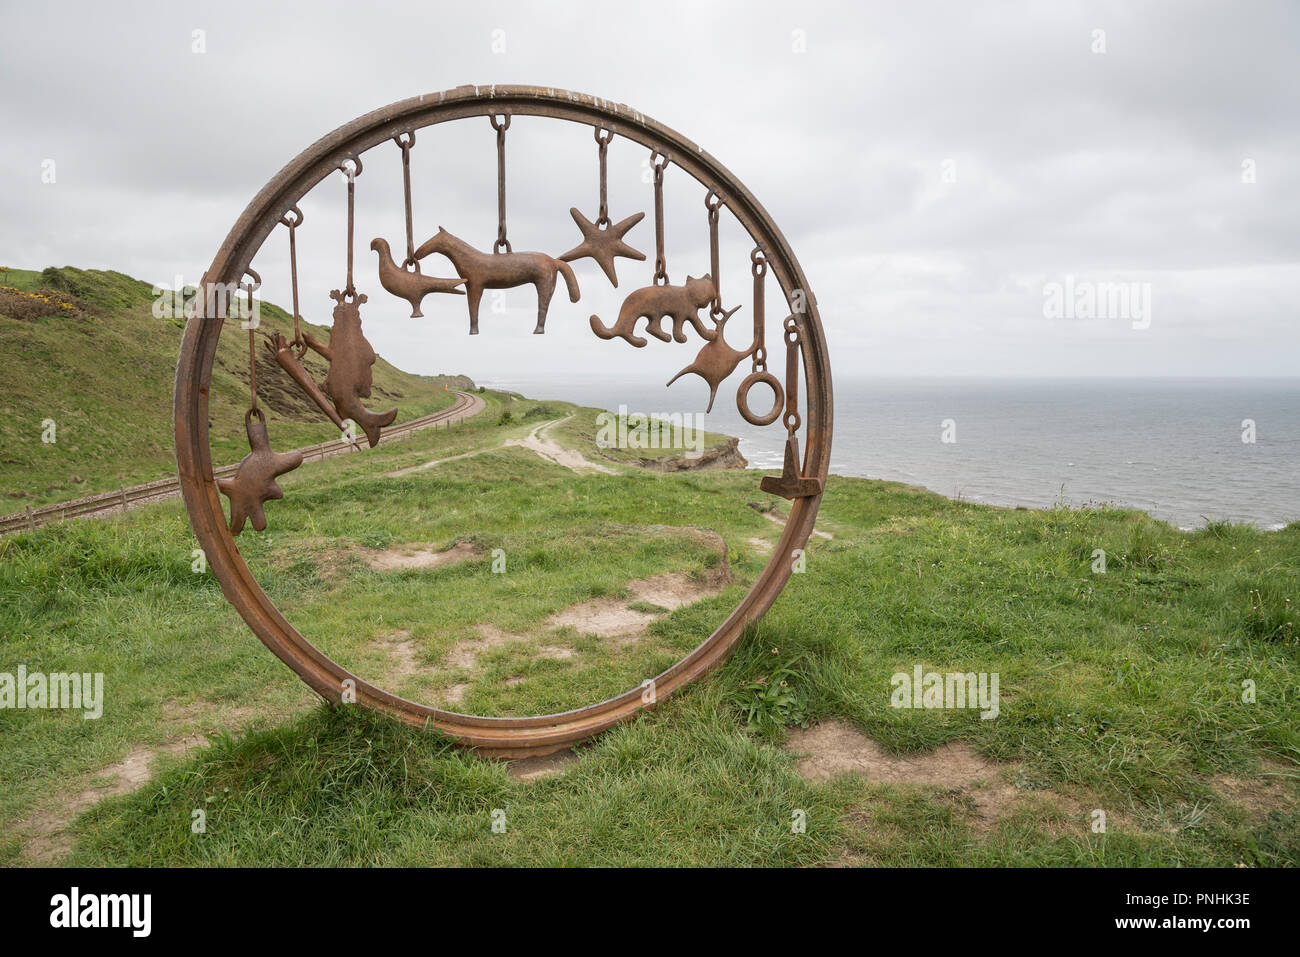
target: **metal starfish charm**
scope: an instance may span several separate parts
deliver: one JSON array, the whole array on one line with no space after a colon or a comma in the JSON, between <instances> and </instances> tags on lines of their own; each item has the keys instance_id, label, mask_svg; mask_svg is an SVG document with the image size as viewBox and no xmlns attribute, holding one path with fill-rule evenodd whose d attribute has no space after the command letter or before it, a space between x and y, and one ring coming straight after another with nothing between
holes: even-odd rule
<instances>
[{"instance_id":1,"label":"metal starfish charm","mask_svg":"<svg viewBox=\"0 0 1300 957\"><path fill-rule=\"evenodd\" d=\"M614 287L619 286L615 271L614 258L620 256L640 261L646 260L646 255L627 245L623 240L623 236L646 216L644 212L637 213L615 224L599 225L588 220L574 207L569 212L583 235L583 243L558 258L563 261L568 262L587 257L591 258L599 264Z\"/></svg>"},{"instance_id":2,"label":"metal starfish charm","mask_svg":"<svg viewBox=\"0 0 1300 957\"><path fill-rule=\"evenodd\" d=\"M231 507L230 531L234 535L239 535L247 519L255 530L261 531L268 527L263 505L267 500L282 499L284 493L274 479L301 466L303 459L301 452L276 453L271 449L264 415L259 410L251 409L245 415L247 434L252 451L240 462L235 478L221 478L216 481L220 491L230 499Z\"/></svg>"}]
</instances>

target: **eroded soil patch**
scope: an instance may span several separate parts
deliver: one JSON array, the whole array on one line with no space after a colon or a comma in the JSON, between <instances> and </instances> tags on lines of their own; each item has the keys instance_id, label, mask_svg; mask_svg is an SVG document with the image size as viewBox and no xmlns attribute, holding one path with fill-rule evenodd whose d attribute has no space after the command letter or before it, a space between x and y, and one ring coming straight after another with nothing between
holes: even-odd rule
<instances>
[{"instance_id":1,"label":"eroded soil patch","mask_svg":"<svg viewBox=\"0 0 1300 957\"><path fill-rule=\"evenodd\" d=\"M380 571L436 568L478 557L482 552L472 543L460 541L447 550L436 551L419 544L405 544L382 550L365 549L362 554L370 567Z\"/></svg>"},{"instance_id":2,"label":"eroded soil patch","mask_svg":"<svg viewBox=\"0 0 1300 957\"><path fill-rule=\"evenodd\" d=\"M949 743L925 754L894 755L848 723L829 720L805 729L792 729L786 747L796 757L799 774L811 781L826 781L843 774L859 774L870 782L898 786L922 786L944 791L968 812L971 825L977 830L987 830L1007 814L1031 802L1045 802L1067 817L1081 817L1086 809L1076 801L1046 789L1027 791L1005 780L1016 765L990 761L962 742Z\"/></svg>"},{"instance_id":3,"label":"eroded soil patch","mask_svg":"<svg viewBox=\"0 0 1300 957\"><path fill-rule=\"evenodd\" d=\"M563 773L579 759L577 753L567 749L547 755L513 760L509 761L507 772L511 779L520 782L526 782Z\"/></svg>"}]
</instances>

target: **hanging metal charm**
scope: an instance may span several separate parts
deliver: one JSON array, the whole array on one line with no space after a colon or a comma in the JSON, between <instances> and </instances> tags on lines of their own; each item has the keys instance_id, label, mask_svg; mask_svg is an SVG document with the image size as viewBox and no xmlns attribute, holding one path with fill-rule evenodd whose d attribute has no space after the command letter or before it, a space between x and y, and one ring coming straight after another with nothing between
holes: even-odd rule
<instances>
[{"instance_id":1,"label":"hanging metal charm","mask_svg":"<svg viewBox=\"0 0 1300 957\"><path fill-rule=\"evenodd\" d=\"M312 377L301 361L301 354L297 349L283 334L276 332L267 336L264 342L274 361L289 375L340 431L346 431L345 423L331 402ZM307 347L306 341L302 341L301 347L304 351Z\"/></svg>"},{"instance_id":2,"label":"hanging metal charm","mask_svg":"<svg viewBox=\"0 0 1300 957\"><path fill-rule=\"evenodd\" d=\"M710 315L715 325L714 333L700 350L693 362L681 370L667 382L668 387L685 373L697 374L709 384L710 392L706 412L710 412L719 386L735 369L744 358L753 354L759 343L755 340L747 350L736 350L726 343L724 333L727 321L740 307L724 310L721 305L718 236L719 215L722 199L716 189L711 187L705 197L708 223L711 267L710 277L713 288L713 296L710 302Z\"/></svg>"},{"instance_id":3,"label":"hanging metal charm","mask_svg":"<svg viewBox=\"0 0 1300 957\"><path fill-rule=\"evenodd\" d=\"M330 296L336 301L328 346L321 343L308 332L302 333L306 344L329 362L329 370L321 388L345 422L350 419L358 425L366 436L370 447L374 447L380 439L381 429L394 421L398 411L396 407L382 413L371 412L362 404L361 399L370 397L372 388L372 366L377 356L362 332L359 305L367 301L365 293L350 299L346 291L332 290Z\"/></svg>"},{"instance_id":4,"label":"hanging metal charm","mask_svg":"<svg viewBox=\"0 0 1300 957\"><path fill-rule=\"evenodd\" d=\"M680 343L686 343L685 324L689 322L703 339L712 340L718 332L705 326L697 311L715 300L716 292L712 278L706 275L698 279L688 276L684 286L654 285L641 288L629 294L621 306L618 319L612 327L604 325L598 316L593 314L589 320L592 330L599 338L607 340L620 337L635 347L645 347L647 340L634 334L635 325L640 318L649 319L645 332L665 342L675 340ZM661 327L664 318L671 319L673 324L671 335Z\"/></svg>"},{"instance_id":5,"label":"hanging metal charm","mask_svg":"<svg viewBox=\"0 0 1300 957\"><path fill-rule=\"evenodd\" d=\"M784 421L788 433L785 448L782 476L764 476L760 482L760 489L790 499L794 499L821 495L823 489L823 478L802 474L802 461L797 433L802 421L798 409L798 368L801 338L800 321L795 315L790 315L784 323L787 352L785 393L786 405Z\"/></svg>"},{"instance_id":6,"label":"hanging metal charm","mask_svg":"<svg viewBox=\"0 0 1300 957\"><path fill-rule=\"evenodd\" d=\"M725 342L724 333L726 322L739 306L716 317L713 337L701 348L693 362L681 370L666 383L666 388L683 375L690 373L697 374L709 384L710 392L706 412L711 412L719 385L732 374L739 363L753 352L754 345L743 351L734 349Z\"/></svg>"},{"instance_id":7,"label":"hanging metal charm","mask_svg":"<svg viewBox=\"0 0 1300 957\"><path fill-rule=\"evenodd\" d=\"M322 343L305 330L300 333L303 343L329 362L329 371L319 389L299 363L288 361L293 357L284 346L283 337L271 337L267 344L276 359L319 405L321 393L328 397L336 413L330 417L350 439L355 440L346 426L349 419L362 429L371 448L379 442L382 427L392 424L398 412L396 407L383 413L374 413L364 407L360 399L371 396L372 382L371 368L377 356L362 331L358 305L367 301L367 296L356 292L353 280L353 242L355 227L355 179L362 169L361 161L355 155L344 162L354 165L340 167L348 179L347 198L347 282L344 289L331 291L330 296L336 301L328 346Z\"/></svg>"},{"instance_id":8,"label":"hanging metal charm","mask_svg":"<svg viewBox=\"0 0 1300 957\"><path fill-rule=\"evenodd\" d=\"M256 320L248 322L250 406L245 415L246 434L250 445L250 452L240 463L233 478L217 479L218 489L230 499L230 515L229 528L232 535L239 535L246 521L250 521L256 532L268 527L263 505L266 501L283 498L283 493L274 478L298 467L303 461L301 452L276 453L271 448L264 415L258 407L257 394L255 334ZM247 286L250 310L253 306L253 285ZM261 280L250 270L259 285Z\"/></svg>"},{"instance_id":9,"label":"hanging metal charm","mask_svg":"<svg viewBox=\"0 0 1300 957\"><path fill-rule=\"evenodd\" d=\"M258 408L252 407L245 414L246 431L251 451L240 463L234 478L217 478L218 489L230 499L230 531L232 535L239 535L247 519L256 531L263 531L267 526L264 505L265 501L283 499L283 491L275 480L279 476L295 469L302 464L303 458L300 452L275 453L271 448L264 415Z\"/></svg>"},{"instance_id":10,"label":"hanging metal charm","mask_svg":"<svg viewBox=\"0 0 1300 957\"><path fill-rule=\"evenodd\" d=\"M751 252L751 270L753 278L753 320L752 371L742 382L737 392L737 407L742 417L751 424L759 426L768 426L780 416L785 399L779 379L767 371L767 352L765 346L765 282L767 270L767 258L761 247L756 246ZM773 406L767 414L759 416L750 409L748 398L753 386L762 382L772 389L774 396Z\"/></svg>"},{"instance_id":11,"label":"hanging metal charm","mask_svg":"<svg viewBox=\"0 0 1300 957\"><path fill-rule=\"evenodd\" d=\"M432 293L465 294L459 287L466 282L460 278L447 279L422 275L418 259L416 259L413 238L413 217L411 191L410 152L415 140L415 132L408 131L392 138L402 151L407 251L406 257L400 266L394 262L388 242L381 238L374 238L369 247L378 254L379 279L383 288L395 296L407 300L412 308L411 318L422 318L421 304L424 297Z\"/></svg>"},{"instance_id":12,"label":"hanging metal charm","mask_svg":"<svg viewBox=\"0 0 1300 957\"><path fill-rule=\"evenodd\" d=\"M547 311L557 282L557 273L563 274L571 301L576 303L581 296L571 265L541 252L505 252L483 253L440 227L437 234L421 245L415 252L415 259L423 259L432 253L440 253L450 260L458 275L464 277L470 321L469 334L478 335L478 312L483 291L531 284L535 286L538 299L537 323L533 334L544 334Z\"/></svg>"},{"instance_id":13,"label":"hanging metal charm","mask_svg":"<svg viewBox=\"0 0 1300 957\"><path fill-rule=\"evenodd\" d=\"M595 131L599 154L599 213L594 223L586 219L576 207L570 208L570 214L583 236L583 243L560 256L561 260L568 262L588 257L598 263L614 287L619 286L613 259L620 256L640 261L646 260L646 255L623 242L624 235L644 218L645 212L639 212L615 224L611 224L607 204L607 149L613 133L598 127Z\"/></svg>"}]
</instances>

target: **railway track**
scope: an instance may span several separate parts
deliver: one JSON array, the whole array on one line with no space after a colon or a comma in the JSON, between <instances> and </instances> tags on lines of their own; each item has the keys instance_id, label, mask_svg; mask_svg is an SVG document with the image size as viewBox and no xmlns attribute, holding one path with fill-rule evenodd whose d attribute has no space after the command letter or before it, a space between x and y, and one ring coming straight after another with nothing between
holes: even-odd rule
<instances>
[{"instance_id":1,"label":"railway track","mask_svg":"<svg viewBox=\"0 0 1300 957\"><path fill-rule=\"evenodd\" d=\"M0 517L0 535L35 529L52 523L75 518L92 518L121 513L143 505L180 496L179 477L173 476L167 478L38 508L29 508L22 512ZM415 432L434 427L447 427L481 412L486 403L477 395L456 391L457 400L451 407L429 415L382 429L382 437L386 440L401 439ZM298 449L303 455L304 463L361 450L342 438ZM238 466L234 464L215 469L215 475L221 477L235 473Z\"/></svg>"}]
</instances>

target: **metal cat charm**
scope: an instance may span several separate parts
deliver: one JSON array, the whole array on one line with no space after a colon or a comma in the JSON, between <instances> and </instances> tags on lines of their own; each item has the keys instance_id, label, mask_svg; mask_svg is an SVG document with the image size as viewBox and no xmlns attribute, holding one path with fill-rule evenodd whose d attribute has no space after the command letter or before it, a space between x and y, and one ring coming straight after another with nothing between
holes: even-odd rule
<instances>
[{"instance_id":1,"label":"metal cat charm","mask_svg":"<svg viewBox=\"0 0 1300 957\"><path fill-rule=\"evenodd\" d=\"M647 340L634 334L634 328L640 317L648 320L645 332L664 342L675 340L680 343L688 341L683 328L688 321L703 339L712 340L717 333L704 325L698 315L698 310L714 300L716 292L712 277L706 274L698 279L688 276L684 286L653 285L639 289L628 295L621 307L617 322L611 327L606 327L596 314L590 317L591 328L598 337L605 340L620 337L639 349L647 344ZM661 327L664 318L671 318L673 323L671 336Z\"/></svg>"}]
</instances>

